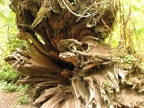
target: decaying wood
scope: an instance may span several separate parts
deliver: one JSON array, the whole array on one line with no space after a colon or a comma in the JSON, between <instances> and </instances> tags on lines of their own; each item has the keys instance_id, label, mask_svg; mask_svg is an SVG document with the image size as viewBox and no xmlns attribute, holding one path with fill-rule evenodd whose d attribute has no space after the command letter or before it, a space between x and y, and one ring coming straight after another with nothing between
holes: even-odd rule
<instances>
[{"instance_id":1,"label":"decaying wood","mask_svg":"<svg viewBox=\"0 0 144 108\"><path fill-rule=\"evenodd\" d=\"M124 55L118 53L123 52L119 48L114 50L107 44L103 42L109 35L111 31L113 23L115 19L117 8L117 1L113 0L88 0L84 1L76 0L11 0L11 9L16 13L17 25L19 32L17 37L27 42L28 47L21 49L17 49L17 51L4 59L25 76L28 76L23 79L18 80L18 83L31 84L35 87L34 96L34 104L41 108L104 108L127 107L131 108L135 107L144 108L144 99L142 94L144 90L144 77L142 72L138 66L139 60L135 57L129 60Z\"/></svg>"}]
</instances>

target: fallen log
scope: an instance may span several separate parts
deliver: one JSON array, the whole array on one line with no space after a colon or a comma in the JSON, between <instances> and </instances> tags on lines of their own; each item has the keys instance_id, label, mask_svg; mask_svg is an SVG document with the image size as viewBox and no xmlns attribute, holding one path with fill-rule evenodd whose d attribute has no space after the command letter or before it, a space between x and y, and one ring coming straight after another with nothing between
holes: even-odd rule
<instances>
[{"instance_id":1,"label":"fallen log","mask_svg":"<svg viewBox=\"0 0 144 108\"><path fill-rule=\"evenodd\" d=\"M138 67L139 60L132 59L130 64L125 58L125 55L121 55L118 53L122 50L118 48L114 51L109 45L104 43L104 41L109 35L112 31L112 27L116 17L116 13L118 9L117 5L118 1L112 0L88 0L84 1L76 0L11 0L10 8L16 13L17 26L19 30L17 37L26 41L29 47L19 50L19 49L14 53L6 58L4 59L11 65L22 73L27 77L23 79L18 80L18 83L27 83L31 84L35 87L34 100L34 104L41 108L104 108L111 107L109 108L120 107L126 107L130 108L135 107L143 107L144 99L142 94L144 85L143 78L141 71ZM130 101L131 97L138 98ZM135 73L140 77L134 77ZM140 71L137 71L138 68ZM138 93L137 91L142 92Z\"/></svg>"}]
</instances>

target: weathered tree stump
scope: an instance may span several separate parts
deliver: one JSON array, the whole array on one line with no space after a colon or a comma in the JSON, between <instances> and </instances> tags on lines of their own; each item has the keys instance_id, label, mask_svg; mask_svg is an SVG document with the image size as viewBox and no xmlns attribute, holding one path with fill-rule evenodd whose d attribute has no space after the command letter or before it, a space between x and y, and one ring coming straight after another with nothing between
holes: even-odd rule
<instances>
[{"instance_id":1,"label":"weathered tree stump","mask_svg":"<svg viewBox=\"0 0 144 108\"><path fill-rule=\"evenodd\" d=\"M141 108L144 107L144 96L141 94L143 89L144 78L143 74L141 70L138 71L138 60L132 59L130 64L126 59L124 54L120 56L118 53L122 50L120 49L113 50L109 45L104 43L105 38L107 38L111 32L113 23L115 20L117 9L117 1L113 0L93 0L95 1L89 0L42 0L11 0L11 8L16 14L17 26L19 30L17 37L26 41L27 40L28 48L19 49L11 55L4 59L15 68L26 76L26 78L18 80L18 83L31 84L35 87L34 98L34 104L42 108L104 108L111 107L109 108L122 107L130 107L128 108L137 107ZM136 73L138 77L134 77Z\"/></svg>"}]
</instances>

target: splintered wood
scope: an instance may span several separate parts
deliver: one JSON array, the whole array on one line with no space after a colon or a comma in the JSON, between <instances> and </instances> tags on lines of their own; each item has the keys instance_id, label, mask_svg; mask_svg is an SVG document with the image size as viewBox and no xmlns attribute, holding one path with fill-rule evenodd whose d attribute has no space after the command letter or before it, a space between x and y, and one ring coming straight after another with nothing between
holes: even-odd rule
<instances>
[{"instance_id":1,"label":"splintered wood","mask_svg":"<svg viewBox=\"0 0 144 108\"><path fill-rule=\"evenodd\" d=\"M10 8L16 13L17 26L19 30L19 32L17 36L18 38L26 41L28 46L23 48L19 49L9 56L5 58L6 61L23 74L24 78L17 81L19 83L28 84L32 84L35 89L33 96L35 105L41 108L104 108L127 107L132 108L137 107L141 108L144 107L144 99L142 95L136 91L143 93L144 89L144 81L140 83L139 79L144 79L144 77L140 71L137 73L138 68L137 61L132 62L129 66L130 68L125 69L127 62L123 60L124 56L123 55L119 56L120 54L117 48L114 52L109 45L104 43L104 41L109 35L112 31L112 26L116 16L117 8L117 1L113 0L41 0L11 0ZM142 77L137 78L133 75L138 74ZM133 100L130 103L131 98L138 98ZM136 78L131 78L130 76L134 76ZM126 65L120 65L124 63ZM135 80L136 82L131 81Z\"/></svg>"}]
</instances>

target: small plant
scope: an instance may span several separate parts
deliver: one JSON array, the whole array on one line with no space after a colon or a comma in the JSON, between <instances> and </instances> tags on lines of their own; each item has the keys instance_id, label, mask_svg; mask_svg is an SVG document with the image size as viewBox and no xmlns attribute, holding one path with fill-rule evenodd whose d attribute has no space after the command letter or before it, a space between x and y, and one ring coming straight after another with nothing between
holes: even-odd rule
<instances>
[{"instance_id":1,"label":"small plant","mask_svg":"<svg viewBox=\"0 0 144 108\"><path fill-rule=\"evenodd\" d=\"M6 92L12 92L17 91L17 87L19 86L16 85L11 83L3 82L1 80L0 84L0 88Z\"/></svg>"},{"instance_id":2,"label":"small plant","mask_svg":"<svg viewBox=\"0 0 144 108\"><path fill-rule=\"evenodd\" d=\"M23 93L24 94L27 90L28 92L29 87L31 86L27 84L26 85L22 86L24 85L19 85L17 90Z\"/></svg>"},{"instance_id":3,"label":"small plant","mask_svg":"<svg viewBox=\"0 0 144 108\"><path fill-rule=\"evenodd\" d=\"M4 62L3 63L1 67L0 74L0 80L3 81L11 83L15 83L19 77L20 74L15 70L8 64Z\"/></svg>"},{"instance_id":4,"label":"small plant","mask_svg":"<svg viewBox=\"0 0 144 108\"><path fill-rule=\"evenodd\" d=\"M17 105L24 104L28 104L30 101L29 95L20 94L16 102L13 106L13 108L17 108Z\"/></svg>"},{"instance_id":5,"label":"small plant","mask_svg":"<svg viewBox=\"0 0 144 108\"><path fill-rule=\"evenodd\" d=\"M30 101L29 95L27 95L21 94L18 98L16 103L17 105L20 104L28 104Z\"/></svg>"},{"instance_id":6,"label":"small plant","mask_svg":"<svg viewBox=\"0 0 144 108\"><path fill-rule=\"evenodd\" d=\"M132 55L127 55L124 59L126 62L131 63L134 61L135 61L139 60Z\"/></svg>"},{"instance_id":7,"label":"small plant","mask_svg":"<svg viewBox=\"0 0 144 108\"><path fill-rule=\"evenodd\" d=\"M21 104L28 104L30 102L30 98L29 95L26 94L26 93L28 90L30 86L31 85L26 84L28 85L26 85L22 86L24 85L19 85L18 89L16 90L20 91L21 94L19 96L17 100L16 105Z\"/></svg>"}]
</instances>

